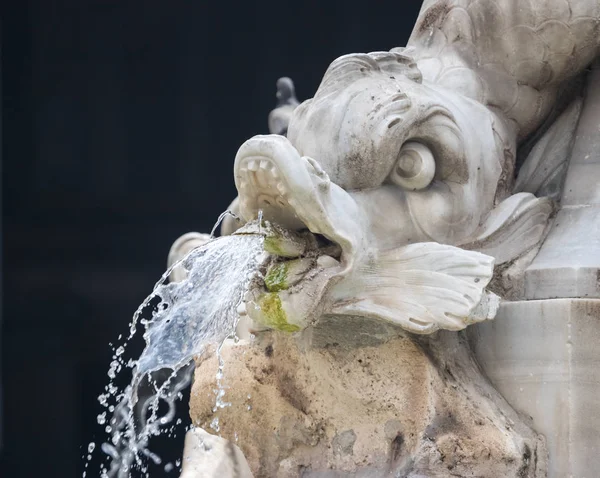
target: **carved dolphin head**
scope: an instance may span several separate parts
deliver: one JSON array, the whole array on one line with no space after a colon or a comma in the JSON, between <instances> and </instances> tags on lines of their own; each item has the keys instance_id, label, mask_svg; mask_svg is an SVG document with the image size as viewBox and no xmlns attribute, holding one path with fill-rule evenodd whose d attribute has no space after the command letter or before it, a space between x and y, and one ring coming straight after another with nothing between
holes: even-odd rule
<instances>
[{"instance_id":1,"label":"carved dolphin head","mask_svg":"<svg viewBox=\"0 0 600 478\"><path fill-rule=\"evenodd\" d=\"M506 159L502 132L493 113L486 107L456 92L423 81L416 65L409 57L397 52L346 55L331 63L314 98L302 103L294 112L288 128L288 138L272 135L254 137L241 146L235 160L234 171L241 215L247 220L255 219L262 210L264 218L292 230L307 230L340 247L342 256L333 257L313 251L310 262L287 264L294 273L294 285L276 290L256 288L247 296L246 309L252 319L265 324L292 324L291 330L315 322L322 314L360 315L394 322L415 333L429 333L441 328L459 330L473 321L490 317L490 310L476 310L485 300L484 288L491 278L494 258L455 247L493 235L496 227L523 205L515 200L498 215L491 213L500 195L499 188ZM286 267L276 266L278 275Z\"/></svg>"},{"instance_id":2,"label":"carved dolphin head","mask_svg":"<svg viewBox=\"0 0 600 478\"><path fill-rule=\"evenodd\" d=\"M395 52L345 55L331 64L314 98L305 102L296 110L289 127L288 137L300 155L315 158L332 181L347 191L364 191L361 197L369 196L366 202L389 203L388 211L400 225L399 230L382 232L397 246L411 242L430 241L456 245L466 242L479 225L483 216L493 207L504 162L503 144L494 132L497 127L494 116L488 108L462 95L423 81L415 64L409 57Z\"/></svg>"}]
</instances>

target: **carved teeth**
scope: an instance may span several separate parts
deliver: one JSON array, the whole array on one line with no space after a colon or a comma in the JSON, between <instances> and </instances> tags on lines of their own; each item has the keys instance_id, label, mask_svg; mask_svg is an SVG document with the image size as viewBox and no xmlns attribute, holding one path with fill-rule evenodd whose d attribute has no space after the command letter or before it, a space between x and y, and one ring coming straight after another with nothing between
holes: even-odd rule
<instances>
[{"instance_id":1,"label":"carved teeth","mask_svg":"<svg viewBox=\"0 0 600 478\"><path fill-rule=\"evenodd\" d=\"M277 178L273 177L273 175L271 174L267 174L267 178L269 185L269 186L275 193L277 182L278 182ZM271 173L272 171L272 170L268 172Z\"/></svg>"},{"instance_id":2,"label":"carved teeth","mask_svg":"<svg viewBox=\"0 0 600 478\"><path fill-rule=\"evenodd\" d=\"M240 168L239 172L240 180L240 190L248 187L258 189L257 192L266 194L272 196L278 196L277 190L281 194L285 193L286 191L283 185L279 186L278 181L280 177L280 173L275 165L270 159L252 158L246 160Z\"/></svg>"},{"instance_id":3,"label":"carved teeth","mask_svg":"<svg viewBox=\"0 0 600 478\"><path fill-rule=\"evenodd\" d=\"M269 183L267 179L266 173L264 169L262 169L262 162L261 164L261 169L259 169L254 173L256 181L259 187L264 188L268 188Z\"/></svg>"},{"instance_id":4,"label":"carved teeth","mask_svg":"<svg viewBox=\"0 0 600 478\"><path fill-rule=\"evenodd\" d=\"M287 191L286 190L285 186L281 182L277 184L277 189L281 195L285 195Z\"/></svg>"}]
</instances>

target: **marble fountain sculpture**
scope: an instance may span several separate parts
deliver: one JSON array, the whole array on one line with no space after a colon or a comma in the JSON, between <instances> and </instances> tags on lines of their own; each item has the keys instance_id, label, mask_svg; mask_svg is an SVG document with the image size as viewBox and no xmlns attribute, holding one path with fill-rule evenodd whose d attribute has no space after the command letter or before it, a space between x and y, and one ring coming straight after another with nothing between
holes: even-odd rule
<instances>
[{"instance_id":1,"label":"marble fountain sculpture","mask_svg":"<svg viewBox=\"0 0 600 478\"><path fill-rule=\"evenodd\" d=\"M254 282L240 307L239 340L222 346L228 407L219 410L219 437L208 434L213 413L217 358L198 357L190 405L195 429L187 433L182 477L384 477L595 477L600 471L600 283L600 68L593 65L600 52L600 3L596 0L426 0L406 47L383 52L344 55L331 63L314 97L298 105L289 79L279 80L279 107L270 114L271 134L252 137L241 146L234 161L234 178L239 195L229 208L239 217L224 220L221 234L247 234L244 224L262 215L266 236L262 279ZM173 244L170 263L207 240L205 235L190 232ZM186 271L174 271L173 281Z\"/></svg>"}]
</instances>

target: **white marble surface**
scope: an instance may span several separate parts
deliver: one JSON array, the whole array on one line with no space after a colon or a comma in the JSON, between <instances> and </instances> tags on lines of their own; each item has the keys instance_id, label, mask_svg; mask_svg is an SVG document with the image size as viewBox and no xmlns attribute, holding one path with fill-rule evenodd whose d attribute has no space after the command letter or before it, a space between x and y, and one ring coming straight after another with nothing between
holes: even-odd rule
<instances>
[{"instance_id":1,"label":"white marble surface","mask_svg":"<svg viewBox=\"0 0 600 478\"><path fill-rule=\"evenodd\" d=\"M204 429L194 427L186 433L184 449L182 460L182 472L179 478L253 478L252 473L244 456L240 449L230 441L208 433Z\"/></svg>"},{"instance_id":2,"label":"white marble surface","mask_svg":"<svg viewBox=\"0 0 600 478\"><path fill-rule=\"evenodd\" d=\"M477 359L495 387L517 411L533 418L533 429L545 435L549 452L549 478L573 477L582 478L596 478L600 469L600 356L597 349L600 339L600 299L547 299L503 303L495 320L470 327L468 333Z\"/></svg>"},{"instance_id":3,"label":"white marble surface","mask_svg":"<svg viewBox=\"0 0 600 478\"><path fill-rule=\"evenodd\" d=\"M600 64L596 64L589 76L584 104L576 134L561 201L561 208L553 223L550 231L537 256L525 272L525 298L532 299L563 297L600 297Z\"/></svg>"}]
</instances>

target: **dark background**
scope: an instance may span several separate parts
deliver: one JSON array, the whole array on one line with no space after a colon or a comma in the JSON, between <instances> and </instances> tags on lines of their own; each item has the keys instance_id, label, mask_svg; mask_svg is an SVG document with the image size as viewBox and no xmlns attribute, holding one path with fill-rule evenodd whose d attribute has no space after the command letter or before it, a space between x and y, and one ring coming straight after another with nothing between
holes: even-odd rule
<instances>
[{"instance_id":1,"label":"dark background","mask_svg":"<svg viewBox=\"0 0 600 478\"><path fill-rule=\"evenodd\" d=\"M384 50L406 44L421 2L329 0L291 2L247 0L236 2L196 0L8 0L2 6L3 220L3 321L2 326L3 444L0 477L81 477L86 443L104 439L95 417L101 410L96 398L108 381L106 374L112 353L108 344L126 331L132 314L163 272L170 244L181 234L193 230L207 232L236 194L231 169L237 148L252 135L267 132L267 115L275 103L275 81L282 75L293 77L300 100L312 96L328 64L337 56L356 51ZM181 440L171 440L159 451L173 458L181 454ZM98 467L89 470L87 476L98 477ZM157 470L151 476L167 476Z\"/></svg>"}]
</instances>

